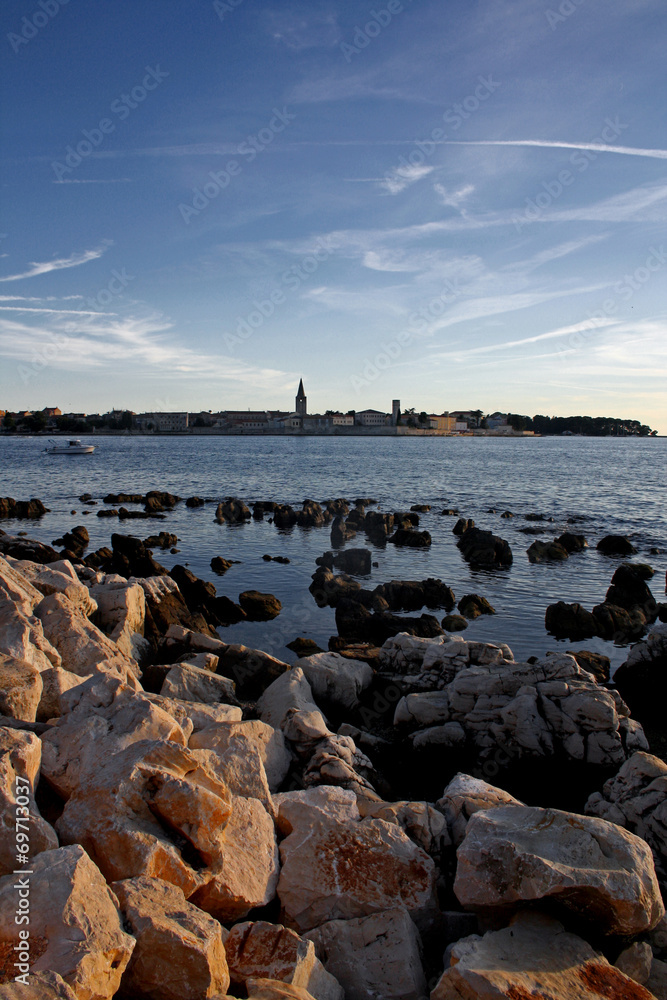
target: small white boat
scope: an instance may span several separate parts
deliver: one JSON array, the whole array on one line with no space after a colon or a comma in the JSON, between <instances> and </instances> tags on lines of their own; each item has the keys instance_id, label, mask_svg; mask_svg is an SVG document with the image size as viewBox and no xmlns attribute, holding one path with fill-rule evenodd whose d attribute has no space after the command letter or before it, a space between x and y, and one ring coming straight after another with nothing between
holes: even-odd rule
<instances>
[{"instance_id":1,"label":"small white boat","mask_svg":"<svg viewBox=\"0 0 667 1000\"><path fill-rule=\"evenodd\" d=\"M95 451L95 446L87 444L82 444L79 439L72 439L63 444L52 440L43 452L50 454L59 454L78 455L91 454Z\"/></svg>"}]
</instances>

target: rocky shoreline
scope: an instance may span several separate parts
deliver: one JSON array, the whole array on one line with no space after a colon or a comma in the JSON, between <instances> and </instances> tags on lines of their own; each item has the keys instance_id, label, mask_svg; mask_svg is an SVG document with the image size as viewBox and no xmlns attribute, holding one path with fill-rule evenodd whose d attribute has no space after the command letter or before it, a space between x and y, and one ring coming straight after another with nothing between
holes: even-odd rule
<instances>
[{"instance_id":1,"label":"rocky shoreline","mask_svg":"<svg viewBox=\"0 0 667 1000\"><path fill-rule=\"evenodd\" d=\"M298 654L295 663L222 639L225 625L242 620L271 620L282 610L275 596L247 589L233 601L180 565L167 572L152 552L177 547L178 539L165 530L142 539L113 532L110 546L85 555L89 534L79 525L52 545L0 532L0 738L2 742L1 997L16 1000L193 1000L234 997L330 1000L487 998L667 998L667 766L652 738L661 728L667 631L639 563L617 566L605 604L624 611L638 640L610 685L606 657L582 651L515 660L508 644L466 640L456 628L494 609L478 594L456 598L442 580L392 581L365 589L372 553L354 540L361 534L374 544L429 546L430 534L419 530L419 508L387 515L369 509L372 499L291 506L231 499L217 505L216 520L236 523L269 516L277 527L298 524L329 529L332 548L317 560L310 592L316 604L335 608L337 630L325 652L303 637L286 644ZM454 527L464 559L502 571L513 559L506 541L463 520ZM162 518L181 498L159 491L106 496L106 510ZM28 841L18 835L22 808L30 813ZM29 897L30 924L14 921ZM226 573L230 562L214 556L214 572ZM34 500L20 516L41 517ZM561 558L560 553L533 550L538 558ZM560 548L582 543L560 536Z\"/></svg>"}]
</instances>

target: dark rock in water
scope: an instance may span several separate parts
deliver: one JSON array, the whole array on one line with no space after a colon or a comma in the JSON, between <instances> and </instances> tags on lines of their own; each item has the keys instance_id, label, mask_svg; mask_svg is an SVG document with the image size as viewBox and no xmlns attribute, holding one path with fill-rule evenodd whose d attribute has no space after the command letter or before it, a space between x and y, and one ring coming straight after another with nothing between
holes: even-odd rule
<instances>
[{"instance_id":1,"label":"dark rock in water","mask_svg":"<svg viewBox=\"0 0 667 1000\"><path fill-rule=\"evenodd\" d=\"M461 536L457 544L465 559L474 567L492 568L510 566L513 561L512 550L506 541L490 532L474 527L469 527Z\"/></svg>"},{"instance_id":2,"label":"dark rock in water","mask_svg":"<svg viewBox=\"0 0 667 1000\"><path fill-rule=\"evenodd\" d=\"M169 549L176 545L179 539L178 539L177 535L163 531L156 535L152 535L144 539L144 543L148 548L158 547L162 549Z\"/></svg>"},{"instance_id":3,"label":"dark rock in water","mask_svg":"<svg viewBox=\"0 0 667 1000\"><path fill-rule=\"evenodd\" d=\"M0 533L0 553L5 556L9 555L20 560L27 560L42 564L46 564L57 561L61 558L60 554L52 547L38 541L2 533Z\"/></svg>"},{"instance_id":4,"label":"dark rock in water","mask_svg":"<svg viewBox=\"0 0 667 1000\"><path fill-rule=\"evenodd\" d=\"M464 532L471 529L476 525L473 519L459 518L451 531L456 535L463 535Z\"/></svg>"},{"instance_id":5,"label":"dark rock in water","mask_svg":"<svg viewBox=\"0 0 667 1000\"><path fill-rule=\"evenodd\" d=\"M507 510L506 510L499 516L504 519L510 519L514 517L515 516L511 511Z\"/></svg>"},{"instance_id":6,"label":"dark rock in water","mask_svg":"<svg viewBox=\"0 0 667 1000\"><path fill-rule=\"evenodd\" d=\"M276 507L273 513L273 520L276 527L284 529L292 527L297 521L297 512L289 505L281 505Z\"/></svg>"},{"instance_id":7,"label":"dark rock in water","mask_svg":"<svg viewBox=\"0 0 667 1000\"><path fill-rule=\"evenodd\" d=\"M80 559L89 543L89 534L85 526L77 526L64 535L62 541L64 547L71 551Z\"/></svg>"},{"instance_id":8,"label":"dark rock in water","mask_svg":"<svg viewBox=\"0 0 667 1000\"><path fill-rule=\"evenodd\" d=\"M146 498L143 494L135 494L122 492L115 494L111 493L106 495L103 499L104 503L115 505L130 503L144 503Z\"/></svg>"},{"instance_id":9,"label":"dark rock in water","mask_svg":"<svg viewBox=\"0 0 667 1000\"><path fill-rule=\"evenodd\" d=\"M206 501L202 498L197 496L193 496L186 499L185 503L186 507L191 508L197 508L205 505Z\"/></svg>"},{"instance_id":10,"label":"dark rock in water","mask_svg":"<svg viewBox=\"0 0 667 1000\"><path fill-rule=\"evenodd\" d=\"M253 503L252 516L255 520L262 520L266 513L273 513L279 506L277 502L271 501L264 501L262 502L257 502Z\"/></svg>"},{"instance_id":11,"label":"dark rock in water","mask_svg":"<svg viewBox=\"0 0 667 1000\"><path fill-rule=\"evenodd\" d=\"M486 598L476 594L469 594L462 597L458 604L458 609L461 615L470 620L474 619L482 615L492 615L497 614L495 610Z\"/></svg>"},{"instance_id":12,"label":"dark rock in water","mask_svg":"<svg viewBox=\"0 0 667 1000\"><path fill-rule=\"evenodd\" d=\"M239 523L243 523L252 516L250 511L244 502L236 498L231 498L219 504L216 511L215 520L220 523L227 522L234 524Z\"/></svg>"},{"instance_id":13,"label":"dark rock in water","mask_svg":"<svg viewBox=\"0 0 667 1000\"><path fill-rule=\"evenodd\" d=\"M532 521L543 521L546 519L543 513L530 512L524 515L525 520Z\"/></svg>"},{"instance_id":14,"label":"dark rock in water","mask_svg":"<svg viewBox=\"0 0 667 1000\"><path fill-rule=\"evenodd\" d=\"M92 494L88 493L83 493L83 494L79 496L78 500L82 503L88 503L93 500Z\"/></svg>"},{"instance_id":15,"label":"dark rock in water","mask_svg":"<svg viewBox=\"0 0 667 1000\"><path fill-rule=\"evenodd\" d=\"M287 648L296 653L298 657L303 657L313 655L317 653L325 652L313 640L302 637L298 637L285 645Z\"/></svg>"},{"instance_id":16,"label":"dark rock in water","mask_svg":"<svg viewBox=\"0 0 667 1000\"><path fill-rule=\"evenodd\" d=\"M167 575L167 570L154 560L150 549L146 548L142 540L136 537L114 533L111 537L111 542L113 553L112 563L110 567L111 571L129 578L130 576L145 577Z\"/></svg>"},{"instance_id":17,"label":"dark rock in water","mask_svg":"<svg viewBox=\"0 0 667 1000\"><path fill-rule=\"evenodd\" d=\"M145 511L148 513L162 513L166 509L157 497L147 497L145 504Z\"/></svg>"},{"instance_id":18,"label":"dark rock in water","mask_svg":"<svg viewBox=\"0 0 667 1000\"><path fill-rule=\"evenodd\" d=\"M159 596L149 590L146 594L146 616L144 634L155 646L160 641L171 625L177 625L214 638L219 638L214 630L201 613L191 612L179 590L174 590Z\"/></svg>"},{"instance_id":19,"label":"dark rock in water","mask_svg":"<svg viewBox=\"0 0 667 1000\"><path fill-rule=\"evenodd\" d=\"M363 548L356 548L342 551L333 556L333 565L345 573L360 576L366 576L371 574L371 550Z\"/></svg>"},{"instance_id":20,"label":"dark rock in water","mask_svg":"<svg viewBox=\"0 0 667 1000\"><path fill-rule=\"evenodd\" d=\"M372 613L358 602L343 598L336 607L336 623L339 635L344 639L355 642L370 642L380 647L388 638L401 632L424 637L434 637L445 633L432 615L423 615L419 618L402 617L385 613Z\"/></svg>"},{"instance_id":21,"label":"dark rock in water","mask_svg":"<svg viewBox=\"0 0 667 1000\"><path fill-rule=\"evenodd\" d=\"M342 516L337 516L332 523L330 540L332 547L337 548L341 547L346 541L356 536L356 529L349 525Z\"/></svg>"},{"instance_id":22,"label":"dark rock in water","mask_svg":"<svg viewBox=\"0 0 667 1000\"><path fill-rule=\"evenodd\" d=\"M118 509L114 508L104 508L97 511L97 516L101 518L108 517L118 517L119 513Z\"/></svg>"},{"instance_id":23,"label":"dark rock in water","mask_svg":"<svg viewBox=\"0 0 667 1000\"><path fill-rule=\"evenodd\" d=\"M592 674L599 683L606 683L610 677L610 659L602 654L586 650L569 650L568 653L573 656L581 668Z\"/></svg>"},{"instance_id":24,"label":"dark rock in water","mask_svg":"<svg viewBox=\"0 0 667 1000\"><path fill-rule=\"evenodd\" d=\"M460 513L458 508L444 508L440 513L441 516L456 516Z\"/></svg>"},{"instance_id":25,"label":"dark rock in water","mask_svg":"<svg viewBox=\"0 0 667 1000\"><path fill-rule=\"evenodd\" d=\"M146 519L150 518L161 519L165 519L165 515L157 511L146 510L142 511L129 511L126 507L121 506L118 511L118 515L120 520L131 519Z\"/></svg>"},{"instance_id":26,"label":"dark rock in water","mask_svg":"<svg viewBox=\"0 0 667 1000\"><path fill-rule=\"evenodd\" d=\"M229 598L221 595L216 597L210 608L209 614L211 618L215 619L214 624L223 626L232 625L244 620L248 617L243 609L237 604Z\"/></svg>"},{"instance_id":27,"label":"dark rock in water","mask_svg":"<svg viewBox=\"0 0 667 1000\"><path fill-rule=\"evenodd\" d=\"M174 508L181 498L168 492L152 490L146 494L145 502L146 506L153 501L163 509L170 509Z\"/></svg>"},{"instance_id":28,"label":"dark rock in water","mask_svg":"<svg viewBox=\"0 0 667 1000\"><path fill-rule=\"evenodd\" d=\"M468 626L468 621L461 615L453 614L449 614L442 619L441 626L448 632L456 632L465 630Z\"/></svg>"},{"instance_id":29,"label":"dark rock in water","mask_svg":"<svg viewBox=\"0 0 667 1000\"><path fill-rule=\"evenodd\" d=\"M14 518L19 519L37 519L43 516L48 510L39 498L34 498L28 501L18 501L9 497L0 498L0 519Z\"/></svg>"},{"instance_id":30,"label":"dark rock in water","mask_svg":"<svg viewBox=\"0 0 667 1000\"><path fill-rule=\"evenodd\" d=\"M398 528L393 535L386 539L387 541L399 546L416 547L429 547L432 543L431 534L427 531L417 531L411 528Z\"/></svg>"},{"instance_id":31,"label":"dark rock in water","mask_svg":"<svg viewBox=\"0 0 667 1000\"><path fill-rule=\"evenodd\" d=\"M656 617L656 602L645 580L650 579L653 574L651 567L644 564L635 565L624 563L617 568L612 578L611 585L605 596L605 601L631 611L639 610L645 617L645 622L654 622Z\"/></svg>"},{"instance_id":32,"label":"dark rock in water","mask_svg":"<svg viewBox=\"0 0 667 1000\"><path fill-rule=\"evenodd\" d=\"M273 561L277 563L287 565L285 564L290 564L290 558L283 556L274 556Z\"/></svg>"},{"instance_id":33,"label":"dark rock in water","mask_svg":"<svg viewBox=\"0 0 667 1000\"><path fill-rule=\"evenodd\" d=\"M268 621L278 616L282 608L280 600L273 595L259 592L255 590L249 590L240 594L238 602L250 621Z\"/></svg>"},{"instance_id":34,"label":"dark rock in water","mask_svg":"<svg viewBox=\"0 0 667 1000\"><path fill-rule=\"evenodd\" d=\"M588 543L584 535L568 532L564 532L556 539L556 543L563 547L569 553L580 551L588 547Z\"/></svg>"},{"instance_id":35,"label":"dark rock in water","mask_svg":"<svg viewBox=\"0 0 667 1000\"><path fill-rule=\"evenodd\" d=\"M394 512L394 526L395 530L400 529L409 529L412 527L417 527L419 524L419 515L416 513L411 511L407 512L403 511Z\"/></svg>"},{"instance_id":36,"label":"dark rock in water","mask_svg":"<svg viewBox=\"0 0 667 1000\"><path fill-rule=\"evenodd\" d=\"M432 609L441 608L450 610L454 607L455 601L454 592L439 579L430 578L422 581L393 581L377 586L373 592L374 596L383 598L388 608L394 611L405 610L418 610L424 606Z\"/></svg>"},{"instance_id":37,"label":"dark rock in water","mask_svg":"<svg viewBox=\"0 0 667 1000\"><path fill-rule=\"evenodd\" d=\"M533 526L527 526L517 529L522 533L533 536L537 536L545 534L546 530L545 528Z\"/></svg>"},{"instance_id":38,"label":"dark rock in water","mask_svg":"<svg viewBox=\"0 0 667 1000\"><path fill-rule=\"evenodd\" d=\"M341 636L333 636L329 638L328 647L329 651L338 653L347 658L358 660L369 663L372 668L377 671L382 669L380 658L380 647L366 642L351 642L342 638Z\"/></svg>"},{"instance_id":39,"label":"dark rock in water","mask_svg":"<svg viewBox=\"0 0 667 1000\"><path fill-rule=\"evenodd\" d=\"M349 511L349 504L347 500L343 498L336 498L338 499L327 501L326 506L327 510L332 517L347 515Z\"/></svg>"},{"instance_id":40,"label":"dark rock in water","mask_svg":"<svg viewBox=\"0 0 667 1000\"><path fill-rule=\"evenodd\" d=\"M428 513L431 509L431 505L425 504L415 504L410 507L410 511L420 513Z\"/></svg>"},{"instance_id":41,"label":"dark rock in water","mask_svg":"<svg viewBox=\"0 0 667 1000\"><path fill-rule=\"evenodd\" d=\"M622 556L636 554L637 550L631 542L626 536L616 535L608 535L600 539L597 545L597 550L606 555L620 555Z\"/></svg>"},{"instance_id":42,"label":"dark rock in water","mask_svg":"<svg viewBox=\"0 0 667 1000\"><path fill-rule=\"evenodd\" d=\"M359 530L363 528L365 523L365 508L361 507L357 507L348 514L346 521L347 527L355 530Z\"/></svg>"},{"instance_id":43,"label":"dark rock in water","mask_svg":"<svg viewBox=\"0 0 667 1000\"><path fill-rule=\"evenodd\" d=\"M569 604L561 601L547 607L545 615L545 624L547 631L559 638L566 638L576 641L594 637L598 634L598 625L593 615L578 603Z\"/></svg>"},{"instance_id":44,"label":"dark rock in water","mask_svg":"<svg viewBox=\"0 0 667 1000\"><path fill-rule=\"evenodd\" d=\"M297 518L296 523L302 527L320 527L327 523L332 519L333 515L330 510L324 511L319 503L311 500L305 500L303 504L302 510L297 512Z\"/></svg>"},{"instance_id":45,"label":"dark rock in water","mask_svg":"<svg viewBox=\"0 0 667 1000\"><path fill-rule=\"evenodd\" d=\"M657 603L657 614L658 620L662 623L667 623L667 603Z\"/></svg>"},{"instance_id":46,"label":"dark rock in water","mask_svg":"<svg viewBox=\"0 0 667 1000\"><path fill-rule=\"evenodd\" d=\"M245 612L229 598L222 596L217 596L215 584L199 578L187 568L176 564L169 573L176 582L190 612L201 614L210 626L224 626L236 623L246 618Z\"/></svg>"},{"instance_id":47,"label":"dark rock in water","mask_svg":"<svg viewBox=\"0 0 667 1000\"><path fill-rule=\"evenodd\" d=\"M527 550L528 559L532 563L539 563L555 561L563 561L567 559L569 554L567 549L556 541L545 542L539 541L534 541Z\"/></svg>"},{"instance_id":48,"label":"dark rock in water","mask_svg":"<svg viewBox=\"0 0 667 1000\"><path fill-rule=\"evenodd\" d=\"M647 623L647 617L638 606L630 610L610 602L606 601L592 608L599 636L605 639L620 642L625 642L632 638L637 638L643 634Z\"/></svg>"},{"instance_id":49,"label":"dark rock in water","mask_svg":"<svg viewBox=\"0 0 667 1000\"><path fill-rule=\"evenodd\" d=\"M327 566L321 566L313 575L312 582L309 589L319 607L331 606L335 607L341 599L351 597L357 599L356 596L361 589L361 585L346 574L335 575Z\"/></svg>"},{"instance_id":50,"label":"dark rock in water","mask_svg":"<svg viewBox=\"0 0 667 1000\"><path fill-rule=\"evenodd\" d=\"M356 498L353 502L355 506L365 506L375 505L379 502L374 498Z\"/></svg>"},{"instance_id":51,"label":"dark rock in water","mask_svg":"<svg viewBox=\"0 0 667 1000\"><path fill-rule=\"evenodd\" d=\"M111 565L113 558L113 553L111 549L107 547L103 547L91 553L83 560L84 564L90 568L97 570L101 568L106 570L106 567Z\"/></svg>"},{"instance_id":52,"label":"dark rock in water","mask_svg":"<svg viewBox=\"0 0 667 1000\"><path fill-rule=\"evenodd\" d=\"M216 573L221 575L229 569L233 563L229 560L227 560L220 556L217 556L212 558L210 563L212 570Z\"/></svg>"},{"instance_id":53,"label":"dark rock in water","mask_svg":"<svg viewBox=\"0 0 667 1000\"><path fill-rule=\"evenodd\" d=\"M376 545L383 545L387 542L387 537L394 525L394 518L392 514L383 513L379 511L371 511L366 514L364 522L364 529L369 540Z\"/></svg>"}]
</instances>

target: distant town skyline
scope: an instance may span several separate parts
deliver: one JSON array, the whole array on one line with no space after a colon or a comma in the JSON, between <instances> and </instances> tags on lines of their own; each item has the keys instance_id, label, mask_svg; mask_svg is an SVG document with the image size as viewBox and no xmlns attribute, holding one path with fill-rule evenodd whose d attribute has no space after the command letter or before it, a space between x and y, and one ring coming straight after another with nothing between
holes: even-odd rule
<instances>
[{"instance_id":1,"label":"distant town skyline","mask_svg":"<svg viewBox=\"0 0 667 1000\"><path fill-rule=\"evenodd\" d=\"M662 81L664 6L660 0L540 5L521 0L382 2L371 8L360 0L243 0L160 7L128 1L82 6L56 1L43 7L3 7L3 214L0 226L0 405L10 410L55 402L68 411L146 410L232 409L281 408L302 374L315 409L384 408L395 397L431 412L477 404L487 411L635 416L667 435L666 180Z\"/></svg>"}]
</instances>

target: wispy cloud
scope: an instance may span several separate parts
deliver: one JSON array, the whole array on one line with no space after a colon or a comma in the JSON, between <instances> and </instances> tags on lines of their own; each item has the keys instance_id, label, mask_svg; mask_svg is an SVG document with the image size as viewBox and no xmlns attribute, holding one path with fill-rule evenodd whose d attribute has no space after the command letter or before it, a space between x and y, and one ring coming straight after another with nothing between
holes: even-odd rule
<instances>
[{"instance_id":1,"label":"wispy cloud","mask_svg":"<svg viewBox=\"0 0 667 1000\"><path fill-rule=\"evenodd\" d=\"M496 344L491 344L463 350L440 352L431 356L442 358L461 358L517 348L547 340L567 337L585 331L589 333L592 327L591 320L587 319L578 323L528 337ZM601 319L595 322L595 330L617 325L619 321L611 319Z\"/></svg>"},{"instance_id":2,"label":"wispy cloud","mask_svg":"<svg viewBox=\"0 0 667 1000\"><path fill-rule=\"evenodd\" d=\"M598 152L602 152L659 159L667 159L667 150L617 146L587 142L579 143L544 140L527 140L443 140L438 144L449 145L498 146L523 147L559 148Z\"/></svg>"},{"instance_id":3,"label":"wispy cloud","mask_svg":"<svg viewBox=\"0 0 667 1000\"><path fill-rule=\"evenodd\" d=\"M432 173L434 168L430 166L422 165L406 165L391 170L380 183L381 188L390 195L395 195L401 192L413 184Z\"/></svg>"},{"instance_id":4,"label":"wispy cloud","mask_svg":"<svg viewBox=\"0 0 667 1000\"><path fill-rule=\"evenodd\" d=\"M57 184L103 184L126 183L131 183L131 178L125 177L121 178L89 179L62 178L53 180L52 183Z\"/></svg>"},{"instance_id":5,"label":"wispy cloud","mask_svg":"<svg viewBox=\"0 0 667 1000\"><path fill-rule=\"evenodd\" d=\"M31 262L29 270L18 274L0 277L0 282L6 282L20 280L37 276L57 270L75 267L85 264L102 256L108 248L107 244L92 250L73 254L67 258L62 258L45 262Z\"/></svg>"},{"instance_id":6,"label":"wispy cloud","mask_svg":"<svg viewBox=\"0 0 667 1000\"><path fill-rule=\"evenodd\" d=\"M440 183L435 183L434 189L438 195L441 203L446 206L462 211L461 207L475 189L473 185L468 184L457 190L448 190L445 186Z\"/></svg>"}]
</instances>

